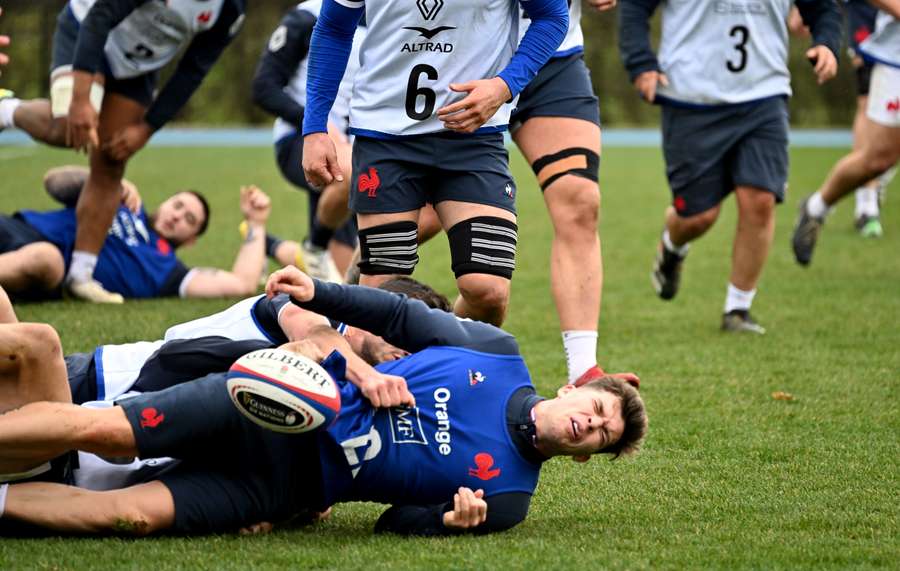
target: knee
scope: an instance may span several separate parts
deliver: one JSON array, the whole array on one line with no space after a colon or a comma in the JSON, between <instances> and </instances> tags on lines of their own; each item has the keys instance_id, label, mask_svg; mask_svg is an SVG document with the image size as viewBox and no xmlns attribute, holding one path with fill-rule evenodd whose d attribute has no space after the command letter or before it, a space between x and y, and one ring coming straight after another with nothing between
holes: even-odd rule
<instances>
[{"instance_id":1,"label":"knee","mask_svg":"<svg viewBox=\"0 0 900 571\"><path fill-rule=\"evenodd\" d=\"M582 178L569 176L561 179L556 184L564 188L549 187L546 192L556 233L562 237L569 237L580 239L587 233L595 233L597 229L600 207L600 195L598 186L595 182ZM552 191L559 191L552 195Z\"/></svg>"},{"instance_id":2,"label":"knee","mask_svg":"<svg viewBox=\"0 0 900 571\"><path fill-rule=\"evenodd\" d=\"M65 273L65 264L61 253L54 245L48 242L43 242L29 246L27 261L23 266L23 271L30 282L46 289L52 289L61 283Z\"/></svg>"},{"instance_id":3,"label":"knee","mask_svg":"<svg viewBox=\"0 0 900 571\"><path fill-rule=\"evenodd\" d=\"M865 154L865 167L872 177L878 176L886 171L896 164L900 156L891 149L885 148L869 148Z\"/></svg>"},{"instance_id":4,"label":"knee","mask_svg":"<svg viewBox=\"0 0 900 571\"><path fill-rule=\"evenodd\" d=\"M759 226L767 225L772 219L774 215L775 201L775 197L772 193L761 190L752 190L744 193L740 198L739 203L739 216L744 221Z\"/></svg>"},{"instance_id":5,"label":"knee","mask_svg":"<svg viewBox=\"0 0 900 571\"><path fill-rule=\"evenodd\" d=\"M158 526L151 515L132 502L129 498L120 496L115 498L112 504L112 508L106 517L106 526L115 533L136 536L146 536L157 530Z\"/></svg>"},{"instance_id":6,"label":"knee","mask_svg":"<svg viewBox=\"0 0 900 571\"><path fill-rule=\"evenodd\" d=\"M480 309L501 315L505 314L509 299L509 280L501 277L483 274L468 274L460 277L457 281L459 292L468 303Z\"/></svg>"},{"instance_id":7,"label":"knee","mask_svg":"<svg viewBox=\"0 0 900 571\"><path fill-rule=\"evenodd\" d=\"M700 235L705 232L714 225L718 217L720 210L720 205L716 206L700 213L684 217L678 216L678 225L688 232Z\"/></svg>"},{"instance_id":8,"label":"knee","mask_svg":"<svg viewBox=\"0 0 900 571\"><path fill-rule=\"evenodd\" d=\"M20 344L23 358L43 361L60 358L62 355L61 341L55 329L51 325L36 323L24 323L17 326L21 329Z\"/></svg>"}]
</instances>

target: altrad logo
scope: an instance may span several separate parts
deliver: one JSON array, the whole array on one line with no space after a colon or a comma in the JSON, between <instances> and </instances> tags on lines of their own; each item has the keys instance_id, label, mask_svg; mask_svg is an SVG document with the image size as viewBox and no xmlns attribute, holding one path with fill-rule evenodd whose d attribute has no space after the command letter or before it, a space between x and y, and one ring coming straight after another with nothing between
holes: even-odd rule
<instances>
[{"instance_id":1,"label":"altrad logo","mask_svg":"<svg viewBox=\"0 0 900 571\"><path fill-rule=\"evenodd\" d=\"M456 29L455 27L451 26L440 26L436 28L430 30L423 27L419 27L411 26L402 28L405 29L419 32L420 36L421 36L429 40L433 39L435 36L444 31Z\"/></svg>"}]
</instances>

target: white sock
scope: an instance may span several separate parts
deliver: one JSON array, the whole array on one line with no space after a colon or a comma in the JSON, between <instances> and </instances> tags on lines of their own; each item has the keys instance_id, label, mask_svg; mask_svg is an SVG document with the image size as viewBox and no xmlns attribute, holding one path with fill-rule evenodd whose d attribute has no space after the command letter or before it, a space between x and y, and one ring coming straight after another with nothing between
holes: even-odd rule
<instances>
[{"instance_id":1,"label":"white sock","mask_svg":"<svg viewBox=\"0 0 900 571\"><path fill-rule=\"evenodd\" d=\"M858 188L855 193L855 218L859 218L863 216L872 216L877 217L879 214L878 195L878 191L876 187L871 187L867 186Z\"/></svg>"},{"instance_id":2,"label":"white sock","mask_svg":"<svg viewBox=\"0 0 900 571\"><path fill-rule=\"evenodd\" d=\"M829 211L829 207L825 203L820 193L816 192L808 198L806 205L806 210L808 215L820 219L825 218Z\"/></svg>"},{"instance_id":3,"label":"white sock","mask_svg":"<svg viewBox=\"0 0 900 571\"><path fill-rule=\"evenodd\" d=\"M566 356L568 376L568 383L572 383L586 371L597 364L596 355L598 336L597 331L585 330L570 330L561 332Z\"/></svg>"},{"instance_id":4,"label":"white sock","mask_svg":"<svg viewBox=\"0 0 900 571\"><path fill-rule=\"evenodd\" d=\"M0 100L0 128L11 128L15 126L13 118L15 111L21 103L21 100L17 98L8 98Z\"/></svg>"},{"instance_id":5,"label":"white sock","mask_svg":"<svg viewBox=\"0 0 900 571\"><path fill-rule=\"evenodd\" d=\"M889 169L882 174L878 179L879 190L882 191L889 185L897 173L898 168L895 164L895 166Z\"/></svg>"},{"instance_id":6,"label":"white sock","mask_svg":"<svg viewBox=\"0 0 900 571\"><path fill-rule=\"evenodd\" d=\"M9 485L7 484L2 484L0 487L0 517L2 517L5 511L5 507Z\"/></svg>"},{"instance_id":7,"label":"white sock","mask_svg":"<svg viewBox=\"0 0 900 571\"><path fill-rule=\"evenodd\" d=\"M665 229L662 236L663 245L668 251L676 254L682 257L686 255L689 249L690 245L691 244L687 243L681 246L677 246L672 243L670 235L668 229Z\"/></svg>"},{"instance_id":8,"label":"white sock","mask_svg":"<svg viewBox=\"0 0 900 571\"><path fill-rule=\"evenodd\" d=\"M71 265L66 279L69 281L84 282L92 279L94 270L97 262L97 255L89 252L81 251L77 250L73 252Z\"/></svg>"},{"instance_id":9,"label":"white sock","mask_svg":"<svg viewBox=\"0 0 900 571\"><path fill-rule=\"evenodd\" d=\"M753 300L757 290L755 289L748 291L741 290L730 283L728 285L726 299L724 309L725 313L735 310L742 310L749 311Z\"/></svg>"}]
</instances>

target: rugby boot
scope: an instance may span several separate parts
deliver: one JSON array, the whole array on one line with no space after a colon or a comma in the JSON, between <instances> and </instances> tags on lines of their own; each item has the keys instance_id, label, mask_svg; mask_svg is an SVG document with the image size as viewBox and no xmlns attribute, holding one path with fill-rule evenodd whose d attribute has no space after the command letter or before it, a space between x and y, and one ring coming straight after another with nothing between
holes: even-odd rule
<instances>
[{"instance_id":1,"label":"rugby boot","mask_svg":"<svg viewBox=\"0 0 900 571\"><path fill-rule=\"evenodd\" d=\"M721 330L729 332L741 332L752 333L760 335L765 334L766 330L753 319L748 310L735 309L723 314Z\"/></svg>"},{"instance_id":2,"label":"rugby boot","mask_svg":"<svg viewBox=\"0 0 900 571\"><path fill-rule=\"evenodd\" d=\"M651 274L651 281L657 294L661 299L670 300L677 294L680 282L680 278L683 262L686 256L683 256L670 251L666 248L661 240L658 249Z\"/></svg>"},{"instance_id":3,"label":"rugby boot","mask_svg":"<svg viewBox=\"0 0 900 571\"><path fill-rule=\"evenodd\" d=\"M856 218L854 225L862 237L867 238L880 238L883 234L883 229L878 216L864 215Z\"/></svg>"},{"instance_id":4,"label":"rugby boot","mask_svg":"<svg viewBox=\"0 0 900 571\"><path fill-rule=\"evenodd\" d=\"M792 235L792 246L796 261L801 265L806 266L810 263L819 233L824 223L824 218L819 218L809 215L807 209L807 204L809 196L800 203L798 217Z\"/></svg>"},{"instance_id":5,"label":"rugby boot","mask_svg":"<svg viewBox=\"0 0 900 571\"><path fill-rule=\"evenodd\" d=\"M65 287L66 292L70 297L84 301L101 304L123 304L124 300L123 295L116 293L107 291L98 281L91 279L84 281L79 281L71 280L66 282Z\"/></svg>"},{"instance_id":6,"label":"rugby boot","mask_svg":"<svg viewBox=\"0 0 900 571\"><path fill-rule=\"evenodd\" d=\"M327 250L316 246L305 240L301 246L301 252L298 256L302 255L303 262L306 268L306 273L312 277L324 281L335 283L343 283L343 278L337 268L330 254Z\"/></svg>"}]
</instances>

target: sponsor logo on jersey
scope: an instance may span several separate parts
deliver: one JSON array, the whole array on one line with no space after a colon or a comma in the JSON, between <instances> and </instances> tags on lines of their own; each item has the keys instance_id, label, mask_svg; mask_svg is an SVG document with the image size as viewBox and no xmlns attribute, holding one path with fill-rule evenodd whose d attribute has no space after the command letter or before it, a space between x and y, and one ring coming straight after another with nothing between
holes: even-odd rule
<instances>
[{"instance_id":1,"label":"sponsor logo on jersey","mask_svg":"<svg viewBox=\"0 0 900 571\"><path fill-rule=\"evenodd\" d=\"M140 425L143 428L154 428L163 422L165 415L159 413L154 407L144 408L141 412Z\"/></svg>"},{"instance_id":2,"label":"sponsor logo on jersey","mask_svg":"<svg viewBox=\"0 0 900 571\"><path fill-rule=\"evenodd\" d=\"M900 96L891 101L888 101L886 105L886 110L890 113L896 113L900 112Z\"/></svg>"},{"instance_id":3,"label":"sponsor logo on jersey","mask_svg":"<svg viewBox=\"0 0 900 571\"><path fill-rule=\"evenodd\" d=\"M365 173L360 174L358 178L357 188L359 192L367 192L368 197L376 197L376 191L380 185L380 179L377 171L374 167L370 167L367 174Z\"/></svg>"},{"instance_id":4,"label":"sponsor logo on jersey","mask_svg":"<svg viewBox=\"0 0 900 571\"><path fill-rule=\"evenodd\" d=\"M441 455L447 456L452 452L451 443L451 426L448 407L448 403L451 398L451 391L445 387L439 387L434 391L433 395L435 402L435 414L437 422L437 428L434 437L438 445L438 450Z\"/></svg>"},{"instance_id":5,"label":"sponsor logo on jersey","mask_svg":"<svg viewBox=\"0 0 900 571\"><path fill-rule=\"evenodd\" d=\"M470 386L474 386L478 384L482 383L486 380L486 376L485 376L479 371L474 371L470 368L468 371L469 382Z\"/></svg>"},{"instance_id":6,"label":"sponsor logo on jersey","mask_svg":"<svg viewBox=\"0 0 900 571\"><path fill-rule=\"evenodd\" d=\"M486 481L500 476L501 472L501 468L493 468L494 462L493 456L486 452L479 452L474 458L475 468L468 468L468 474L483 481Z\"/></svg>"},{"instance_id":7,"label":"sponsor logo on jersey","mask_svg":"<svg viewBox=\"0 0 900 571\"><path fill-rule=\"evenodd\" d=\"M766 15L768 11L764 2L757 1L743 2L727 1L721 0L713 3L713 10L715 14L738 15L747 14L757 16Z\"/></svg>"},{"instance_id":8,"label":"sponsor logo on jersey","mask_svg":"<svg viewBox=\"0 0 900 571\"><path fill-rule=\"evenodd\" d=\"M428 443L423 430L418 407L396 407L388 410L391 430L392 441L396 444L416 444L427 445Z\"/></svg>"},{"instance_id":9,"label":"sponsor logo on jersey","mask_svg":"<svg viewBox=\"0 0 900 571\"><path fill-rule=\"evenodd\" d=\"M403 27L403 29L419 32L420 35L428 40L432 39L440 33L444 31L456 29L455 27L451 26L440 26L430 30L426 28L422 27Z\"/></svg>"},{"instance_id":10,"label":"sponsor logo on jersey","mask_svg":"<svg viewBox=\"0 0 900 571\"><path fill-rule=\"evenodd\" d=\"M417 0L416 4L422 17L426 20L434 20L437 15L443 7L444 3L443 0Z\"/></svg>"}]
</instances>

